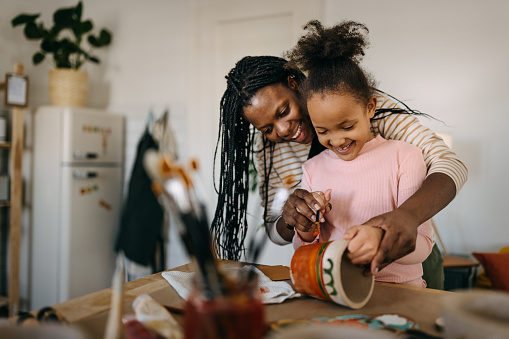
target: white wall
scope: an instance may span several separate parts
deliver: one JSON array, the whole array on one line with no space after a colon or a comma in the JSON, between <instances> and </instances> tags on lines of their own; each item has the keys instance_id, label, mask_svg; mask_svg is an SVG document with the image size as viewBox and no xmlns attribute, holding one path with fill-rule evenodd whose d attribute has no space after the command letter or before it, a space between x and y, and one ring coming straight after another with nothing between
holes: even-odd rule
<instances>
[{"instance_id":1,"label":"white wall","mask_svg":"<svg viewBox=\"0 0 509 339\"><path fill-rule=\"evenodd\" d=\"M389 0L381 1L371 0L345 1L325 0L324 23L328 25L345 18L364 22L370 29L371 45L363 64L379 79L381 89L405 101L411 106L444 121L447 125L423 119L422 123L439 132L449 132L453 138L453 148L469 168L469 180L459 195L435 220L449 252L494 251L509 243L509 233L505 213L509 200L509 180L506 173L509 163L506 149L509 144L504 133L509 121L505 100L509 86L509 43L507 37L509 30L509 2L494 0L479 1L471 0L425 1ZM113 45L96 51L103 62L99 65L86 65L91 79L89 106L113 110L127 116L126 173L128 177L136 145L151 106L157 115L168 106L177 132L182 154L199 156L198 146L187 152L186 145L189 140L206 145L215 144L215 137L205 141L193 133L192 125L204 120L203 112L190 110L192 100L198 100L189 85L189 77L200 78L193 71L191 46L200 40L194 31L193 13L202 1L154 0L141 1L131 0L84 0L84 17L92 18L97 28L108 27L113 33ZM53 0L0 0L0 75L11 70L14 62L23 62L30 79L30 104L31 108L48 103L46 88L48 65L32 66L31 57L38 44L24 39L20 28L12 29L9 21L20 12L40 13L47 22L55 8L74 5L75 1ZM23 242L22 297L26 297L26 255L28 243ZM204 162L201 172L210 174L213 164ZM29 232L29 224L24 222L23 233ZM249 7L257 3L252 1L243 1ZM25 179L29 181L29 169Z\"/></svg>"}]
</instances>

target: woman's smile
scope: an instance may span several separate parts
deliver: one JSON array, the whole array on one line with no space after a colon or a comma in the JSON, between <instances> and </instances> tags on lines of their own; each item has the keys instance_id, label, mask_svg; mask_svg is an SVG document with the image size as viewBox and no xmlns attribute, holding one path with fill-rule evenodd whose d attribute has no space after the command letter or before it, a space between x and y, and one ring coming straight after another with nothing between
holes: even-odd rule
<instances>
[{"instance_id":1,"label":"woman's smile","mask_svg":"<svg viewBox=\"0 0 509 339\"><path fill-rule=\"evenodd\" d=\"M293 135L291 139L294 140L298 138L300 136L302 128L302 121L301 121L298 126L297 129L296 133Z\"/></svg>"}]
</instances>

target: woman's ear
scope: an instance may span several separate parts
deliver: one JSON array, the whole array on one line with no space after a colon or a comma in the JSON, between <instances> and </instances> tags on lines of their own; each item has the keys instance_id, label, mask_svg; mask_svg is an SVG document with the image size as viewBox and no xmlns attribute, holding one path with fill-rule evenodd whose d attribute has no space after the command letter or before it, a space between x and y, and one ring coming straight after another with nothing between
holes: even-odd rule
<instances>
[{"instance_id":1,"label":"woman's ear","mask_svg":"<svg viewBox=\"0 0 509 339\"><path fill-rule=\"evenodd\" d=\"M288 87L294 91L296 91L300 88L299 87L294 75L289 75L287 79L288 81Z\"/></svg>"},{"instance_id":2,"label":"woman's ear","mask_svg":"<svg viewBox=\"0 0 509 339\"><path fill-rule=\"evenodd\" d=\"M373 118L376 110L377 104L377 100L374 96L369 99L367 107L368 111L368 115L369 119Z\"/></svg>"}]
</instances>

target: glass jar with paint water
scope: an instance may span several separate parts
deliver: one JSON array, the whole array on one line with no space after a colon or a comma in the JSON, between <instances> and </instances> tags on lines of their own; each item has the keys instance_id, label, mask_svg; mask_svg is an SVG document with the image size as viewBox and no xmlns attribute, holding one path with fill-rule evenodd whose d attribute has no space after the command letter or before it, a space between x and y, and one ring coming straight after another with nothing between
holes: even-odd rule
<instances>
[{"instance_id":1,"label":"glass jar with paint water","mask_svg":"<svg viewBox=\"0 0 509 339\"><path fill-rule=\"evenodd\" d=\"M221 275L224 280L217 286L221 286L221 291L218 293L204 286L202 277L195 277L193 291L185 303L184 324L184 338L189 339L258 339L263 338L266 328L264 320L264 310L256 274L241 276Z\"/></svg>"}]
</instances>

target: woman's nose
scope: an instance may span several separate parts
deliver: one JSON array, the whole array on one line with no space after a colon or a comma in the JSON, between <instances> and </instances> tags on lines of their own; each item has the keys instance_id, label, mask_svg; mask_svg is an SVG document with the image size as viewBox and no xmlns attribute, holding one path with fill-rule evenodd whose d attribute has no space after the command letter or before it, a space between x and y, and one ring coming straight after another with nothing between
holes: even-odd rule
<instances>
[{"instance_id":1,"label":"woman's nose","mask_svg":"<svg viewBox=\"0 0 509 339\"><path fill-rule=\"evenodd\" d=\"M276 124L276 132L278 136L279 137L285 139L289 137L291 132L290 128L291 124L289 122L281 121Z\"/></svg>"}]
</instances>

